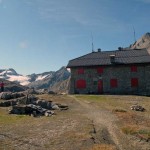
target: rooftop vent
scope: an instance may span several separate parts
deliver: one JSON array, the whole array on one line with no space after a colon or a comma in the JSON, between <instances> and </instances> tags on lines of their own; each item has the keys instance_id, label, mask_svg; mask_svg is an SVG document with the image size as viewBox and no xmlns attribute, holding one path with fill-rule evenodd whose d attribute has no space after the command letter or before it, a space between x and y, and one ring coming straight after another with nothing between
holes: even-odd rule
<instances>
[{"instance_id":1,"label":"rooftop vent","mask_svg":"<svg viewBox=\"0 0 150 150\"><path fill-rule=\"evenodd\" d=\"M99 48L96 50L99 52L101 52L101 49Z\"/></svg>"},{"instance_id":2,"label":"rooftop vent","mask_svg":"<svg viewBox=\"0 0 150 150\"><path fill-rule=\"evenodd\" d=\"M123 47L118 47L118 50L123 50Z\"/></svg>"},{"instance_id":3,"label":"rooftop vent","mask_svg":"<svg viewBox=\"0 0 150 150\"><path fill-rule=\"evenodd\" d=\"M111 63L115 63L115 55L110 55L110 61Z\"/></svg>"}]
</instances>

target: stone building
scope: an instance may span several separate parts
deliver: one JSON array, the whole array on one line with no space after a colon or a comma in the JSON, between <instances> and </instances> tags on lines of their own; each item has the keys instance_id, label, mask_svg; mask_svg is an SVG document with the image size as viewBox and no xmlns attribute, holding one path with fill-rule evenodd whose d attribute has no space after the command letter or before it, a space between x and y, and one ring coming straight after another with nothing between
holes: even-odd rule
<instances>
[{"instance_id":1,"label":"stone building","mask_svg":"<svg viewBox=\"0 0 150 150\"><path fill-rule=\"evenodd\" d=\"M125 50L119 49L121 50L111 51L105 51L101 52L99 49L97 52L93 52L69 61L67 68L70 68L71 70L70 88L69 93L72 94L76 93L83 94L101 94L105 93L110 94L133 94L146 95L150 95L150 55L146 49L135 50L127 49L129 50Z\"/></svg>"}]
</instances>

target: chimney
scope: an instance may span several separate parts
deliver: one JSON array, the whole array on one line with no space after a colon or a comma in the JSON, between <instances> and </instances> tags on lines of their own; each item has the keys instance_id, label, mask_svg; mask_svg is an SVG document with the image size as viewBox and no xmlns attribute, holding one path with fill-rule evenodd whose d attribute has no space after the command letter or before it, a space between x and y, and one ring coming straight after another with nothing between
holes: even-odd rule
<instances>
[{"instance_id":1,"label":"chimney","mask_svg":"<svg viewBox=\"0 0 150 150\"><path fill-rule=\"evenodd\" d=\"M110 55L110 61L112 64L115 63L115 55Z\"/></svg>"},{"instance_id":2,"label":"chimney","mask_svg":"<svg viewBox=\"0 0 150 150\"><path fill-rule=\"evenodd\" d=\"M97 52L101 52L101 49L99 48L98 47Z\"/></svg>"},{"instance_id":3,"label":"chimney","mask_svg":"<svg viewBox=\"0 0 150 150\"><path fill-rule=\"evenodd\" d=\"M118 47L118 50L123 50L123 48L122 47Z\"/></svg>"}]
</instances>

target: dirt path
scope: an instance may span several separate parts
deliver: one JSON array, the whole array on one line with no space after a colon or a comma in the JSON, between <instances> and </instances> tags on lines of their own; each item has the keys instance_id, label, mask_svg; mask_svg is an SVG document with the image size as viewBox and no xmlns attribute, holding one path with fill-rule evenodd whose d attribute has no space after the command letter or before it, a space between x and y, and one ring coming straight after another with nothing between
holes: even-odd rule
<instances>
[{"instance_id":1,"label":"dirt path","mask_svg":"<svg viewBox=\"0 0 150 150\"><path fill-rule=\"evenodd\" d=\"M83 114L93 121L93 123L95 130L95 135L93 135L93 140L94 138L95 143L100 144L110 144L115 145L116 149L121 150L142 150L142 147L136 147L136 145L131 145L131 143L127 137L120 131L118 125L117 127L116 123L118 120L116 116L110 112L106 110L102 109L100 109L96 106L91 105L90 102L83 100L85 101L81 101L76 98L72 96L71 97L73 98L79 103L82 108Z\"/></svg>"}]
</instances>

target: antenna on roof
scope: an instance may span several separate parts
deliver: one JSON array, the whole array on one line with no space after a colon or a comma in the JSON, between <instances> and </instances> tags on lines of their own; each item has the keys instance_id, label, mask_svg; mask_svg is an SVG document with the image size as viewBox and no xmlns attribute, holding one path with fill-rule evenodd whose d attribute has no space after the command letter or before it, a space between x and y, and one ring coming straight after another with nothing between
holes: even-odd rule
<instances>
[{"instance_id":1,"label":"antenna on roof","mask_svg":"<svg viewBox=\"0 0 150 150\"><path fill-rule=\"evenodd\" d=\"M91 32L91 34L92 46L92 52L94 52L94 47L93 40L93 36Z\"/></svg>"},{"instance_id":2,"label":"antenna on roof","mask_svg":"<svg viewBox=\"0 0 150 150\"><path fill-rule=\"evenodd\" d=\"M136 40L135 29L133 25L134 36L134 40L136 43Z\"/></svg>"}]
</instances>

